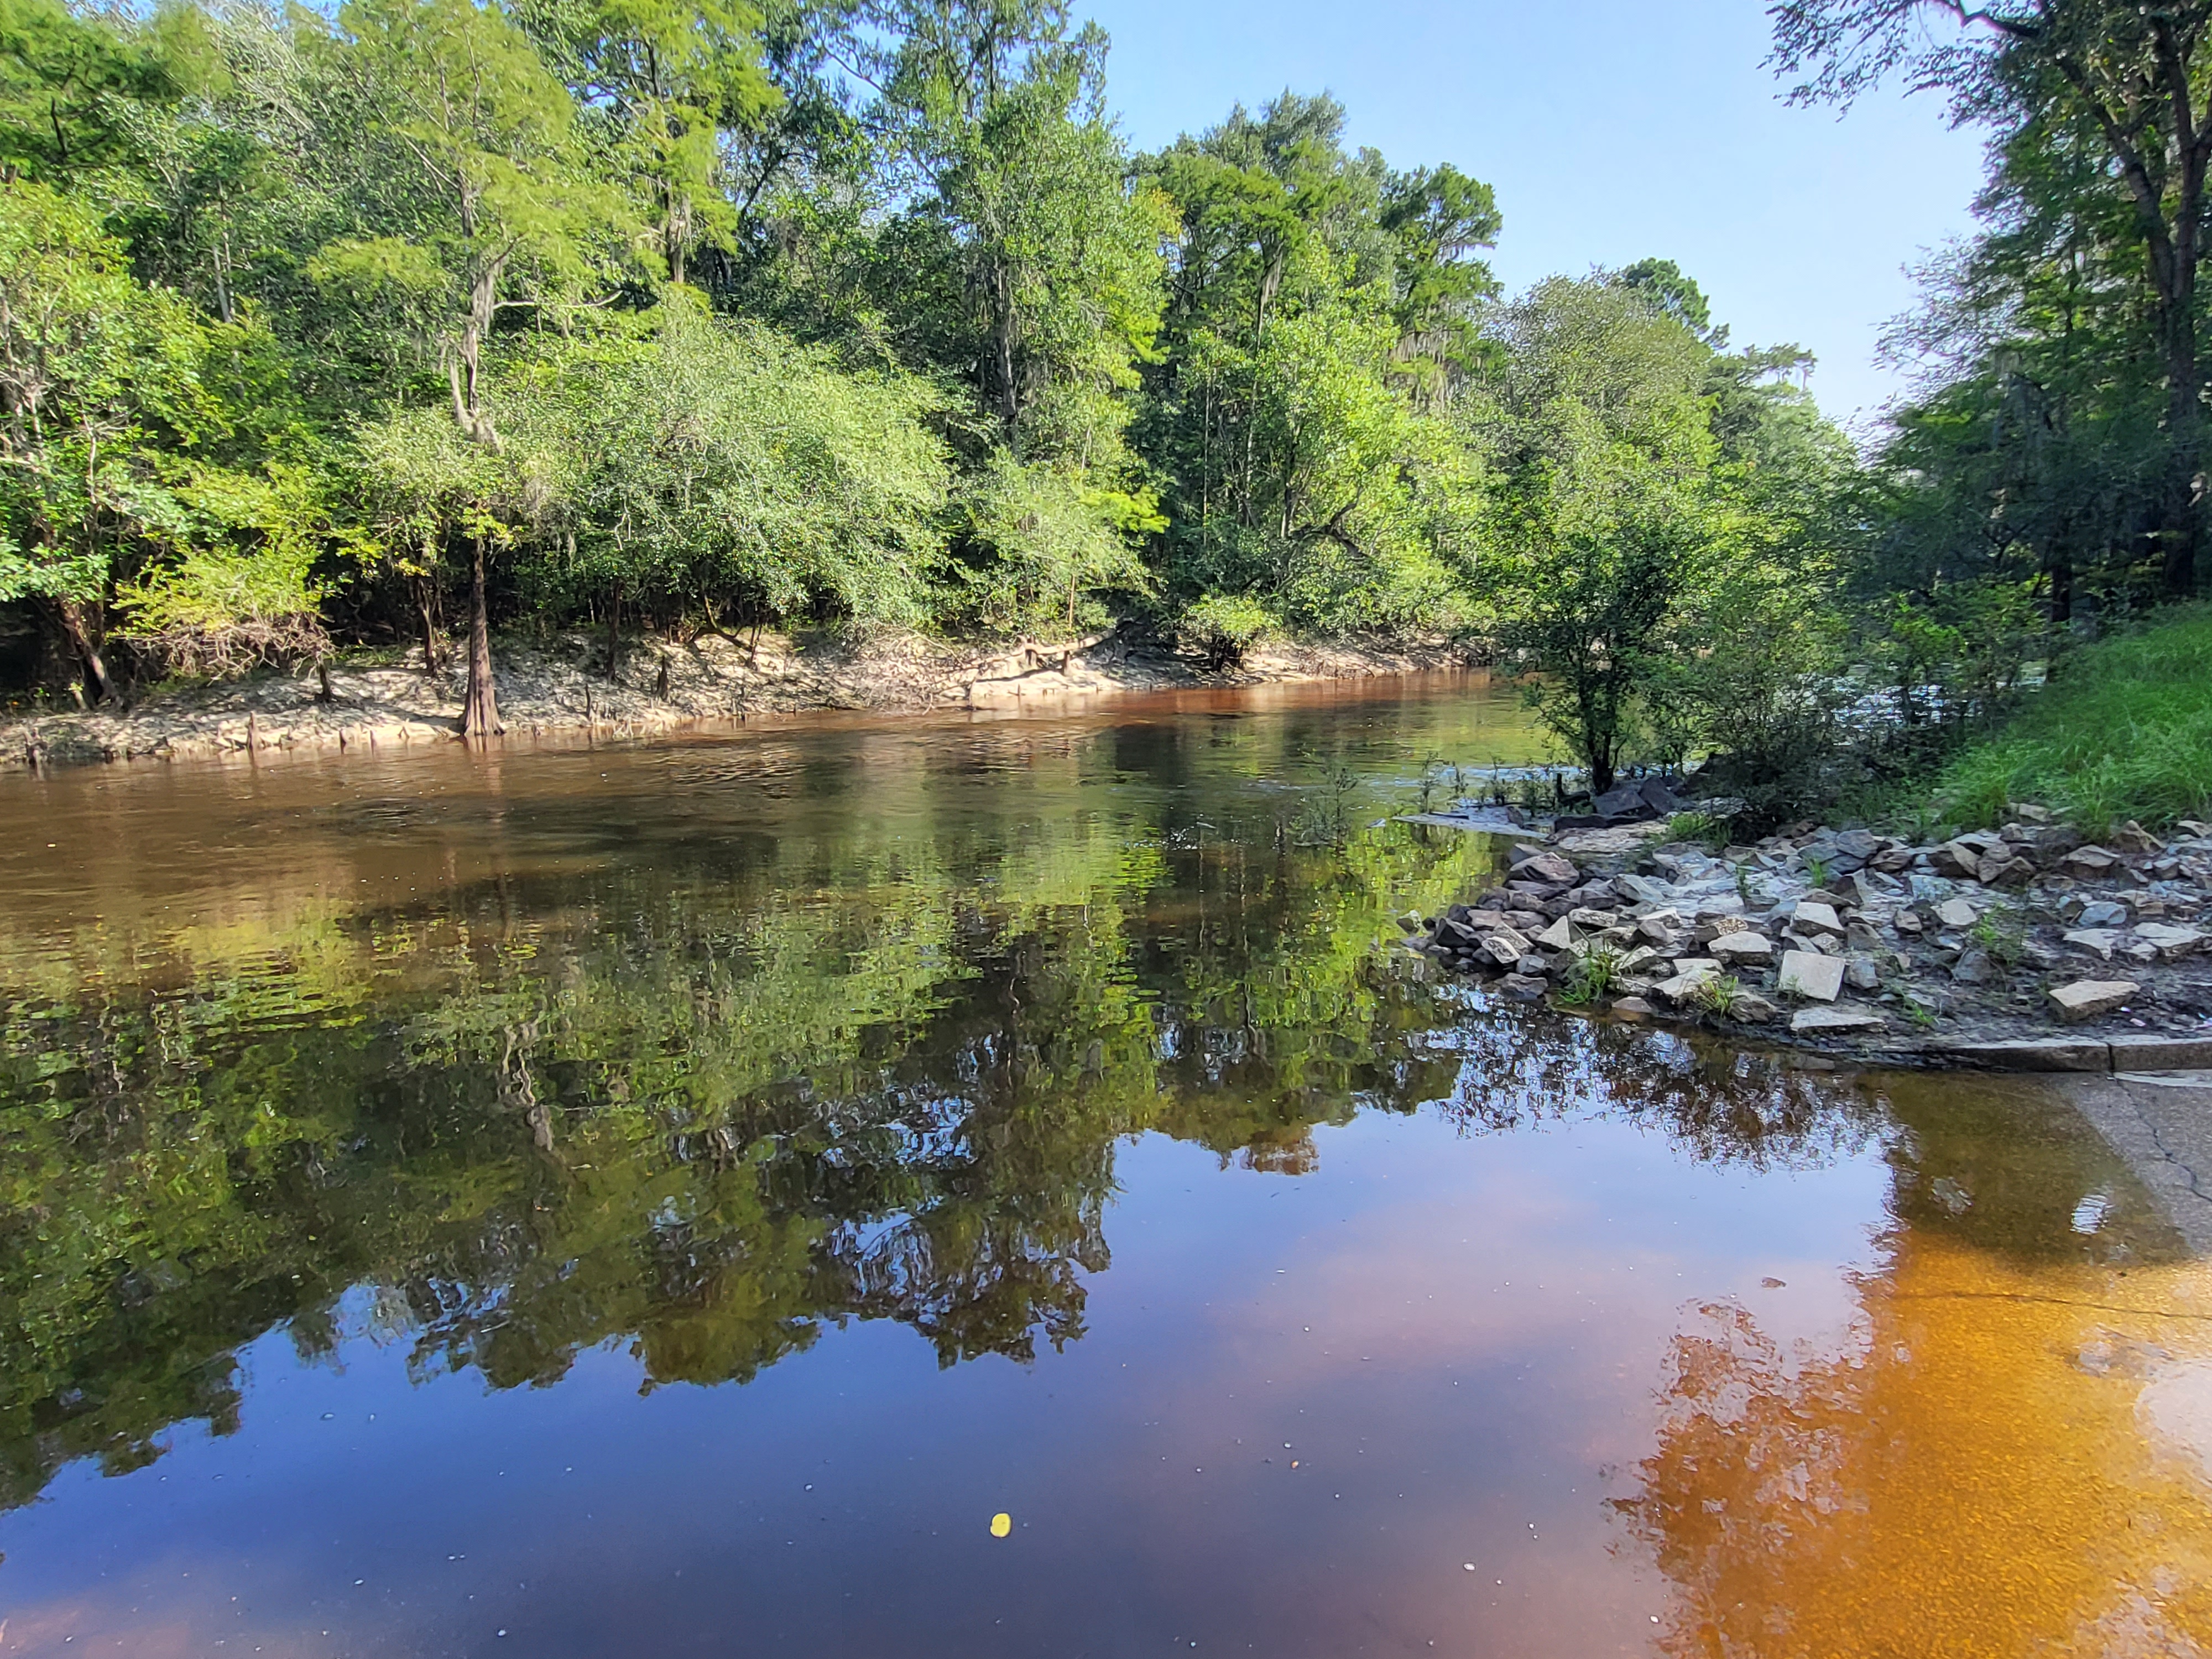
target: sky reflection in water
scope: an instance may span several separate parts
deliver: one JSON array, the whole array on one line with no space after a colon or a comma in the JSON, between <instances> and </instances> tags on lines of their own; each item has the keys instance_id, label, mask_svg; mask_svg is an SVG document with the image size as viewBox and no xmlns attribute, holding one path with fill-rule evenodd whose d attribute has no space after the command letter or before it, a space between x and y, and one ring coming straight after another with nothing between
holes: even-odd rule
<instances>
[{"instance_id":1,"label":"sky reflection in water","mask_svg":"<svg viewBox=\"0 0 2212 1659\"><path fill-rule=\"evenodd\" d=\"M845 720L645 748L15 781L0 810L47 830L0 849L0 1652L360 1654L1490 1654L2169 1653L2211 1639L2212 1291L2093 1134L2035 1091L1954 1079L1833 1078L1641 1031L1492 1006L1393 946L1392 912L1478 885L1492 848L1395 822L1430 755L1472 763L1534 752L1512 701L1455 684L1179 699L1030 720Z\"/></svg>"}]
</instances>

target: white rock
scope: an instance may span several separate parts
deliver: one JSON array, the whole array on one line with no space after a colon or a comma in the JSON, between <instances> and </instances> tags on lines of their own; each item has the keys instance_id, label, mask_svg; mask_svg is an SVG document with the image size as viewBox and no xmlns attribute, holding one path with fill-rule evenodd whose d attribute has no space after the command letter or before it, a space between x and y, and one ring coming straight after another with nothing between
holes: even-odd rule
<instances>
[{"instance_id":1,"label":"white rock","mask_svg":"<svg viewBox=\"0 0 2212 1659\"><path fill-rule=\"evenodd\" d=\"M2048 998L2061 1021L2074 1023L2110 1012L2126 1004L2142 988L2135 981L2078 981L2051 990Z\"/></svg>"},{"instance_id":2,"label":"white rock","mask_svg":"<svg viewBox=\"0 0 2212 1659\"><path fill-rule=\"evenodd\" d=\"M1845 965L1841 959L1804 951L1789 951L1783 955L1777 984L1782 991L1814 1001L1833 1002L1840 994Z\"/></svg>"}]
</instances>

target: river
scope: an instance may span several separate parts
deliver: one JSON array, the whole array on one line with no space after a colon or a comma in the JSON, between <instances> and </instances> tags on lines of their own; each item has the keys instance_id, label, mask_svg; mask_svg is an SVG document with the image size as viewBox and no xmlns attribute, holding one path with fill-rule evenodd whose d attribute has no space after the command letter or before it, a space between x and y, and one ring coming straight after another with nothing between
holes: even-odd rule
<instances>
[{"instance_id":1,"label":"river","mask_svg":"<svg viewBox=\"0 0 2212 1659\"><path fill-rule=\"evenodd\" d=\"M1399 947L1393 915L1478 891L1503 850L1485 838L1399 822L1438 763L1527 763L1543 749L1511 694L1445 678L1133 698L1029 715L829 716L656 743L94 769L0 785L0 1654L1012 1656L2172 1655L2212 1644L2212 1282L2117 1158L2060 1099L2024 1082L1849 1073L1497 1001Z\"/></svg>"}]
</instances>

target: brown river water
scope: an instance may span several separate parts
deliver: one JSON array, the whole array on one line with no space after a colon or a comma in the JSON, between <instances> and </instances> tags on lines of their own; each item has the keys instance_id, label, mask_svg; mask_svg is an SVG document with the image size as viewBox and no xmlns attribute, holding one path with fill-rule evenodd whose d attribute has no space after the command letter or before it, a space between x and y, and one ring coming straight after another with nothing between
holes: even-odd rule
<instances>
[{"instance_id":1,"label":"brown river water","mask_svg":"<svg viewBox=\"0 0 2212 1659\"><path fill-rule=\"evenodd\" d=\"M1441 679L1133 699L1029 716L831 717L645 744L102 769L0 784L0 1654L363 1656L2170 1656L2212 1649L2212 1285L2124 1167L2058 1097L1986 1079L1825 1073L1672 1033L1503 1005L1401 949L1392 915L1477 891L1502 848L1406 823L1425 763L1531 760L1543 747L1510 694Z\"/></svg>"}]
</instances>

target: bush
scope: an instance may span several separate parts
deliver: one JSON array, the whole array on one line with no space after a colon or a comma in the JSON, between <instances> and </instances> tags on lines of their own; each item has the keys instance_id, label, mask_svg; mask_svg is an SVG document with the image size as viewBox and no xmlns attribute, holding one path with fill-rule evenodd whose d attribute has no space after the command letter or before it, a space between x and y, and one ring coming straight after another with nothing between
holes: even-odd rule
<instances>
[{"instance_id":1,"label":"bush","mask_svg":"<svg viewBox=\"0 0 2212 1659\"><path fill-rule=\"evenodd\" d=\"M1254 645L1279 629L1279 620L1266 605L1247 595L1218 594L1202 599L1184 611L1176 629L1180 643L1203 654L1208 667L1217 671L1237 665Z\"/></svg>"}]
</instances>

